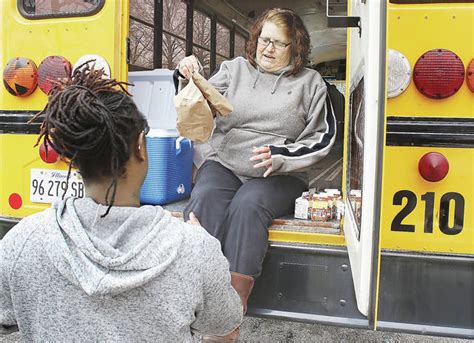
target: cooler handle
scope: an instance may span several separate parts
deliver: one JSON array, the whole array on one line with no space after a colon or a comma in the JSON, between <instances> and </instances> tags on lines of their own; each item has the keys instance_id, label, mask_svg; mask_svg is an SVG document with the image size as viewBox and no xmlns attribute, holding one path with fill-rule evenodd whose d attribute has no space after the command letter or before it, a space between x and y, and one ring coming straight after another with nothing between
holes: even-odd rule
<instances>
[{"instance_id":1,"label":"cooler handle","mask_svg":"<svg viewBox=\"0 0 474 343\"><path fill-rule=\"evenodd\" d=\"M184 149L185 152L189 150L191 147L191 141L188 139L184 137L181 136L177 138L175 142L176 153L177 157Z\"/></svg>"}]
</instances>

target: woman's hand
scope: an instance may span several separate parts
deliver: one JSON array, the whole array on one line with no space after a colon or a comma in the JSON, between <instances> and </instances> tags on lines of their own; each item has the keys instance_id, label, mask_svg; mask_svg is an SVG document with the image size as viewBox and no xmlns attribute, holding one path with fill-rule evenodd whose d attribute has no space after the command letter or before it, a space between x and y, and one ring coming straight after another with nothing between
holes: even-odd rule
<instances>
[{"instance_id":1,"label":"woman's hand","mask_svg":"<svg viewBox=\"0 0 474 343\"><path fill-rule=\"evenodd\" d=\"M265 147L254 148L252 153L256 154L250 158L250 161L256 161L260 160L261 162L257 163L252 167L257 168L265 167L268 169L264 172L263 177L266 177L271 174L272 170L272 165L271 152L269 147L267 146L263 146Z\"/></svg>"},{"instance_id":2,"label":"woman's hand","mask_svg":"<svg viewBox=\"0 0 474 343\"><path fill-rule=\"evenodd\" d=\"M190 80L191 76L194 71L199 72L200 68L199 67L199 63L197 59L194 55L190 55L181 60L179 64L178 65L178 69L181 74L187 79Z\"/></svg>"},{"instance_id":3,"label":"woman's hand","mask_svg":"<svg viewBox=\"0 0 474 343\"><path fill-rule=\"evenodd\" d=\"M201 226L200 222L199 221L196 216L195 216L193 212L190 212L189 217L189 221L188 219L187 223L193 225Z\"/></svg>"}]
</instances>

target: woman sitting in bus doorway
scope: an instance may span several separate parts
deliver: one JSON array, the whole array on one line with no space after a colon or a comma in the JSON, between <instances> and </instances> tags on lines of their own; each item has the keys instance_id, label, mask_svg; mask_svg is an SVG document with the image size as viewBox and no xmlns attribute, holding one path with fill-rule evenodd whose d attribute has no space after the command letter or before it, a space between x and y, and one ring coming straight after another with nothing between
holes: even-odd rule
<instances>
[{"instance_id":1,"label":"woman sitting in bus doorway","mask_svg":"<svg viewBox=\"0 0 474 343\"><path fill-rule=\"evenodd\" d=\"M233 104L234 110L228 117L216 117L216 124L205 161L199 168L190 200L185 210L185 219L192 211L199 218L203 227L221 242L223 252L229 261L232 274L232 283L240 295L245 308L256 277L261 274L263 261L268 245L268 230L274 218L293 213L294 201L308 186L304 170L327 155L335 139L335 118L326 106L326 86L318 72L305 67L310 50L310 37L300 17L291 10L275 8L263 13L256 21L252 29L247 47L247 59L240 57L222 63L217 73L208 80ZM197 59L192 55L180 61L178 71L189 80L191 73L199 70Z\"/></svg>"},{"instance_id":2,"label":"woman sitting in bus doorway","mask_svg":"<svg viewBox=\"0 0 474 343\"><path fill-rule=\"evenodd\" d=\"M140 206L140 188L146 175L148 164L145 141L148 124L129 95L118 88L122 83L103 78L103 71L86 69L75 72L72 80L59 83L50 94L39 138L52 143L63 158L79 169L84 180L87 198L78 199L69 198L54 204L52 208L24 219L9 232L0 243L0 332L20 330L25 341L96 341L133 342L137 341L192 342L192 331L220 335L231 333L240 325L242 318L241 300L231 285L228 262L221 252L219 242L200 227L181 222L158 206Z\"/></svg>"}]
</instances>

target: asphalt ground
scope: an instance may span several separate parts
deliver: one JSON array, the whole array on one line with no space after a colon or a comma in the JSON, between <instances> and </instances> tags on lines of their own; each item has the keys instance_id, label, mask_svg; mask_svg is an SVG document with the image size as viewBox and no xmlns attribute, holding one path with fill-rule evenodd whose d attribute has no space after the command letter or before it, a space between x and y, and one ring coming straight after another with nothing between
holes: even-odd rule
<instances>
[{"instance_id":1,"label":"asphalt ground","mask_svg":"<svg viewBox=\"0 0 474 343\"><path fill-rule=\"evenodd\" d=\"M418 335L409 334L394 332L386 332L346 328L322 325L256 318L246 317L241 328L241 335L238 341L240 343L246 342L251 343L286 343L339 342L343 343L348 342L357 342L410 343L435 342L439 343L443 342L456 343L472 342L471 340L455 338ZM21 337L19 333L14 333L10 335L0 339L0 343L6 343L21 342ZM195 342L200 342L200 338L196 337Z\"/></svg>"}]
</instances>

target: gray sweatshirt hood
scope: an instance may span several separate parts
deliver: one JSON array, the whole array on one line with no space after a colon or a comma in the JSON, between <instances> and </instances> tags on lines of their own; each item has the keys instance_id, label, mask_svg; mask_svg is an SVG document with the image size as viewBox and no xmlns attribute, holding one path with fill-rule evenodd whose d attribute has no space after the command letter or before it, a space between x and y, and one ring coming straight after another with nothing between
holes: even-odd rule
<instances>
[{"instance_id":1,"label":"gray sweatshirt hood","mask_svg":"<svg viewBox=\"0 0 474 343\"><path fill-rule=\"evenodd\" d=\"M71 282L82 289L89 295L115 295L142 286L164 272L175 261L183 239L181 231L172 229L172 225L168 225L171 215L160 207L144 206L139 208L129 207L113 207L105 218L101 218L107 207L97 204L91 198L77 199L71 198L54 204L50 214L55 225L44 228L48 237L46 250L52 263L61 274Z\"/></svg>"},{"instance_id":2,"label":"gray sweatshirt hood","mask_svg":"<svg viewBox=\"0 0 474 343\"><path fill-rule=\"evenodd\" d=\"M271 90L271 94L274 94L276 90L278 83L282 77L289 73L292 69L294 65L291 64L276 71L272 72L268 72L262 67L257 63L256 66L257 72L253 82L252 88L255 89L260 74L266 73L271 74L278 75L278 77L275 81L273 85Z\"/></svg>"}]
</instances>

